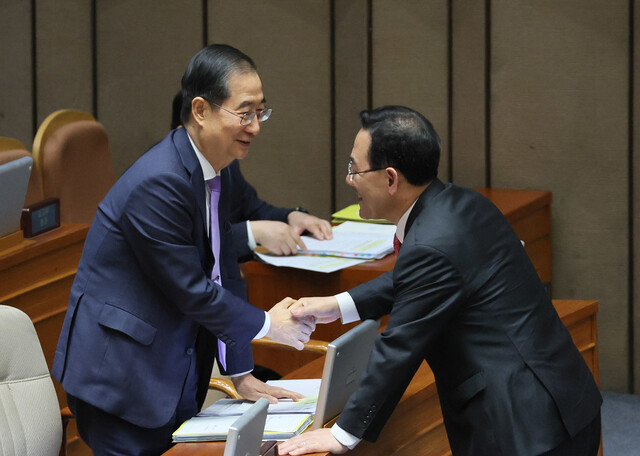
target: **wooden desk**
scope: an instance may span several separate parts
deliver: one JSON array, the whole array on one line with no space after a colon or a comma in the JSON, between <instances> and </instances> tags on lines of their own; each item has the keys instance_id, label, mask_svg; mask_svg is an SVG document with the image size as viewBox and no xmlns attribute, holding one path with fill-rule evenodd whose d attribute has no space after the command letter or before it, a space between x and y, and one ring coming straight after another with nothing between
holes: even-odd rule
<instances>
[{"instance_id":1,"label":"wooden desk","mask_svg":"<svg viewBox=\"0 0 640 456\"><path fill-rule=\"evenodd\" d=\"M427 363L424 361L383 430L376 443L362 442L352 451L347 454L351 456L385 456L390 455L413 456L417 455L434 456L443 456L451 454L441 412L433 375ZM581 301L553 300L554 305L563 322L569 330L573 339L598 382L596 319L598 305L597 301ZM168 456L210 456L223 455L225 443L191 443L177 444L164 455ZM286 378L319 378L322 372L324 356L289 374ZM315 455L327 456L327 453L315 453Z\"/></svg>"},{"instance_id":2,"label":"wooden desk","mask_svg":"<svg viewBox=\"0 0 640 456\"><path fill-rule=\"evenodd\" d=\"M395 264L395 255L389 255L383 259L358 265L328 274L289 268L281 268L257 262L249 262L244 265L245 279L247 283L249 302L264 310L268 310L277 302L288 296L295 298L332 295L352 288L392 269ZM525 242L525 248L538 272L543 282L551 283L551 195L550 191L493 189L476 189L482 194L492 201L503 213L520 238ZM281 374L286 374L318 357L317 355L292 351L274 359L273 352L263 348L254 347L254 359L257 364L266 366ZM343 326L339 321L328 325L319 325L313 335L314 339L329 341L333 340L355 324Z\"/></svg>"},{"instance_id":3,"label":"wooden desk","mask_svg":"<svg viewBox=\"0 0 640 456\"><path fill-rule=\"evenodd\" d=\"M70 291L77 269L83 246L88 230L88 224L63 224L60 228L31 239L26 239L18 245L0 252L0 304L16 307L25 312L33 322L41 344L50 371L56 347L67 307ZM68 442L68 455L87 454L86 447L79 439L72 420L69 427ZM66 397L61 386L54 379L54 384L61 408L66 406Z\"/></svg>"}]
</instances>

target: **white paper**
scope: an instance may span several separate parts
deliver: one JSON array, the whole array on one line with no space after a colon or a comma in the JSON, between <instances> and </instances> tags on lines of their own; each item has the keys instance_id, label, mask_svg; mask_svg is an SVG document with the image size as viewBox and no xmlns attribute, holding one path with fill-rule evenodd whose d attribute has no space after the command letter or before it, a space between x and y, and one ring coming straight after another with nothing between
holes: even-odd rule
<instances>
[{"instance_id":1,"label":"white paper","mask_svg":"<svg viewBox=\"0 0 640 456\"><path fill-rule=\"evenodd\" d=\"M289 380L269 380L265 383L272 386L282 388L304 395L305 397L318 396L321 384L321 379L291 379Z\"/></svg>"},{"instance_id":2,"label":"white paper","mask_svg":"<svg viewBox=\"0 0 640 456\"><path fill-rule=\"evenodd\" d=\"M388 225L369 223L346 221L334 227L333 232L368 233L383 235L388 235L392 238L396 231L396 225Z\"/></svg>"},{"instance_id":3,"label":"white paper","mask_svg":"<svg viewBox=\"0 0 640 456\"><path fill-rule=\"evenodd\" d=\"M358 259L331 257L301 255L293 256L277 256L261 254L256 252L256 255L265 263L280 267L289 267L318 272L329 273L368 261L367 259Z\"/></svg>"}]
</instances>

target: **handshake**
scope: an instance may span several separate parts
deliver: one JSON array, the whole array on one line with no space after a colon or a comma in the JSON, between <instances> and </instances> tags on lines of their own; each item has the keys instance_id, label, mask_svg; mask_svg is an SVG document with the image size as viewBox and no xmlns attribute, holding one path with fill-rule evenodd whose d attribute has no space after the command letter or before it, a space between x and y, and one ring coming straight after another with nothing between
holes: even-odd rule
<instances>
[{"instance_id":1,"label":"handshake","mask_svg":"<svg viewBox=\"0 0 640 456\"><path fill-rule=\"evenodd\" d=\"M266 337L276 342L291 346L299 350L304 349L304 344L310 340L310 335L315 329L316 323L329 323L340 318L340 311L337 301L332 295L328 297L302 298L298 300L286 298L278 303L268 312L271 320L271 325Z\"/></svg>"}]
</instances>

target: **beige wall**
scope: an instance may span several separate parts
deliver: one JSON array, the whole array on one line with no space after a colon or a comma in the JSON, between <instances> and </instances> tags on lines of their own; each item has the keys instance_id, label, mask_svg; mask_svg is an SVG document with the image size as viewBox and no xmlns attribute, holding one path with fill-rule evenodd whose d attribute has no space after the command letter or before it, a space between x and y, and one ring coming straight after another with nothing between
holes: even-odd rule
<instances>
[{"instance_id":1,"label":"beige wall","mask_svg":"<svg viewBox=\"0 0 640 456\"><path fill-rule=\"evenodd\" d=\"M344 184L344 172L361 109L386 103L405 104L424 112L438 129L444 144L440 177L462 185L548 189L553 191L553 293L555 298L596 299L600 302L599 337L602 388L640 393L640 350L630 351L640 340L640 311L637 302L640 267L634 267L640 252L632 226L640 226L640 175L636 150L640 114L640 71L629 47L640 49L635 27L639 17L629 18L631 0L523 0L519 2L504 0L270 0L186 0L179 2L143 0L92 1L80 0L35 0L35 12L28 2L0 2L0 134L31 144L37 125L53 110L72 107L92 111L109 131L118 175L168 131L171 101L189 58L207 41L233 44L255 58L273 114L241 168L263 198L280 205L303 205L323 217L353 201L353 192Z\"/></svg>"}]
</instances>

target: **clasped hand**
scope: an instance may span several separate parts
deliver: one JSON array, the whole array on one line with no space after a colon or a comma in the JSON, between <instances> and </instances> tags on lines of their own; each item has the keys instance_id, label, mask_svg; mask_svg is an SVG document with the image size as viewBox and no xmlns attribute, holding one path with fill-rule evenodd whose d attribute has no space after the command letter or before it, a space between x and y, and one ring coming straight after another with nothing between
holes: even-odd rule
<instances>
[{"instance_id":1,"label":"clasped hand","mask_svg":"<svg viewBox=\"0 0 640 456\"><path fill-rule=\"evenodd\" d=\"M277 342L294 347L298 350L304 349L304 344L310 340L310 335L315 329L315 318L312 316L294 317L289 308L297 302L293 299L288 297L278 303L268 312L271 320L270 328L266 336L270 339Z\"/></svg>"}]
</instances>

